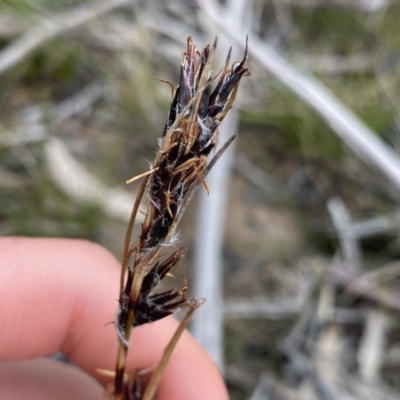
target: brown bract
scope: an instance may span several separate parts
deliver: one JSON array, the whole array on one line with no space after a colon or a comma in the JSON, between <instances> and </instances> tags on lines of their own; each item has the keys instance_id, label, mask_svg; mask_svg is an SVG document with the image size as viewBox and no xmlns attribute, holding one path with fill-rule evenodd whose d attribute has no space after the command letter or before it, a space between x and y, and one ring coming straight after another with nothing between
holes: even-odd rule
<instances>
[{"instance_id":1,"label":"brown bract","mask_svg":"<svg viewBox=\"0 0 400 400\"><path fill-rule=\"evenodd\" d=\"M211 71L211 67L216 46L216 39L211 49L209 45L200 52L193 44L189 36L181 67L180 81L173 94L173 99L162 137L159 142L159 148L151 169L143 182L133 209L132 216L128 228L122 267L120 305L116 317L116 323L120 344L120 351L117 364L114 399L125 399L124 378L125 359L132 328L145 323L155 321L170 315L179 307L191 304L186 297L186 285L180 290L172 290L154 294L153 291L166 274L183 258L184 248L178 248L169 256L164 255L165 248L175 244L175 234L177 225L196 188L200 185L215 162L225 149L227 145L208 164L207 157L218 144L219 126L234 102L241 77L250 74L245 65L247 57L247 42L243 60L230 65L230 50L222 71L213 78ZM133 246L130 244L134 220L144 193L149 200L139 242Z\"/></svg>"}]
</instances>

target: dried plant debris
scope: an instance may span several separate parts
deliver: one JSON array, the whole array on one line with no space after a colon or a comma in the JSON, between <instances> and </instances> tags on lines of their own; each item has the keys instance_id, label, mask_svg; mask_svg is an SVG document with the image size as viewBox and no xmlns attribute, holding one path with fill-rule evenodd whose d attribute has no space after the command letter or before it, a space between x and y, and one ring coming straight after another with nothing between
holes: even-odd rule
<instances>
[{"instance_id":1,"label":"dried plant debris","mask_svg":"<svg viewBox=\"0 0 400 400\"><path fill-rule=\"evenodd\" d=\"M155 159L149 171L139 176L144 178L133 209L126 236L121 278L121 291L118 310L115 321L120 344L115 380L114 399L138 398L127 387L124 379L126 355L133 327L158 320L172 314L177 308L193 304L186 297L186 284L179 290L171 290L159 293L153 293L159 283L183 256L186 248L178 248L169 255L164 254L169 246L176 246L176 228L186 207L198 186L202 184L208 189L204 179L217 160L232 141L227 142L209 163L206 158L218 145L219 127L234 102L241 78L249 74L246 64L247 54L247 42L243 60L230 66L230 51L222 71L213 78L211 68L217 40L211 48L208 44L200 53L189 36L181 67L180 81L174 92L171 107ZM132 245L131 240L134 221L144 194L148 199L147 211L138 243Z\"/></svg>"}]
</instances>

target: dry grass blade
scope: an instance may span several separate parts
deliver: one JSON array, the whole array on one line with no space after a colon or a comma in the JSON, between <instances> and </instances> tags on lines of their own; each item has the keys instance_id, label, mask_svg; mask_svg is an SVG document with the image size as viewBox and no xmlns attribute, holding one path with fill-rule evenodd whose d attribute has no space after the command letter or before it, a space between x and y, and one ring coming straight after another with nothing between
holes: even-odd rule
<instances>
[{"instance_id":1,"label":"dry grass blade","mask_svg":"<svg viewBox=\"0 0 400 400\"><path fill-rule=\"evenodd\" d=\"M141 200L145 191L146 185L148 180L148 176L142 183L140 187L134 204L128 224L127 231L125 238L123 259L122 264L121 278L120 285L120 297L123 292L123 288L125 280L125 276L127 265L129 261L129 250L131 239L133 229L135 222L136 216L138 212ZM121 296L119 301L122 301Z\"/></svg>"},{"instance_id":2,"label":"dry grass blade","mask_svg":"<svg viewBox=\"0 0 400 400\"><path fill-rule=\"evenodd\" d=\"M234 137L227 142L208 164L207 157L216 147L218 142L220 124L233 104L241 78L249 74L245 65L247 57L247 46L243 60L234 64L229 68L229 55L221 73L213 78L210 73L217 40L211 48L207 45L201 53L193 44L189 36L181 67L180 83L174 91L171 107L155 159L149 171L139 176L145 177L134 205L126 236L122 265L119 307L115 320L120 345L117 362L114 391L114 399L118 400L136 398L126 393L132 393L133 388L127 388L124 378L127 352L132 331L134 327L166 317L182 306L190 306L189 317L194 310L193 302L186 297L187 286L184 284L181 290L171 290L159 293L153 293L159 283L179 261L183 256L185 248L178 248L168 255L167 248L176 244L175 234L176 228L188 204L210 170L232 141ZM145 217L138 243L131 245L133 225L141 202L145 194L149 200ZM153 388L154 392L170 354L166 354L157 371ZM171 346L171 353L183 327L178 329ZM146 395L149 400L153 395Z\"/></svg>"},{"instance_id":3,"label":"dry grass blade","mask_svg":"<svg viewBox=\"0 0 400 400\"><path fill-rule=\"evenodd\" d=\"M198 301L194 301L194 304L191 304L187 312L166 348L164 352L163 356L152 375L150 380L147 385L145 391L141 400L152 400L155 395L163 373L166 367L174 349L178 341L184 330L187 326L191 317L195 311L202 303Z\"/></svg>"}]
</instances>

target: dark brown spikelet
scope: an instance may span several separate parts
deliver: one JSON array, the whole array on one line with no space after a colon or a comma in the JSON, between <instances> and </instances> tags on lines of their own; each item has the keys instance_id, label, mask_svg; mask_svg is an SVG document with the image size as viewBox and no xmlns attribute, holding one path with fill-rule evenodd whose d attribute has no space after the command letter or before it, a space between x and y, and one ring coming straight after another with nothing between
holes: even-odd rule
<instances>
[{"instance_id":1,"label":"dark brown spikelet","mask_svg":"<svg viewBox=\"0 0 400 400\"><path fill-rule=\"evenodd\" d=\"M173 313L178 308L186 304L186 295L187 287L185 286L180 290L171 290L155 294L151 294L152 290L155 289L160 282L171 269L184 255L185 247L177 250L167 259L162 262L157 261L147 274L143 280L139 296L135 310L135 317L133 321L133 326L138 326L149 322L153 322L163 318ZM121 315L121 325L125 330L125 325L123 325L126 320L126 315Z\"/></svg>"},{"instance_id":2,"label":"dark brown spikelet","mask_svg":"<svg viewBox=\"0 0 400 400\"><path fill-rule=\"evenodd\" d=\"M236 95L237 88L241 77L248 73L245 63L247 56L247 50L242 62L233 64L232 68L228 68L229 58L214 90L211 90L211 83L210 66L215 45L212 50L207 46L200 55L189 36L181 67L180 83L176 90L171 108L161 141L161 145L153 166L156 170L151 176L148 188L150 202L142 232L140 245L142 249L150 249L162 242L167 235L182 202L192 186L201 183L202 173L207 165L206 157L218 143L218 129L221 122L231 107Z\"/></svg>"},{"instance_id":3,"label":"dark brown spikelet","mask_svg":"<svg viewBox=\"0 0 400 400\"><path fill-rule=\"evenodd\" d=\"M176 228L184 210L194 193L227 145L208 164L207 157L218 144L219 126L234 102L241 78L249 74L246 64L247 54L247 42L243 60L230 66L230 51L223 69L215 78L211 74L211 66L216 46L216 39L212 47L206 46L201 53L193 44L189 36L186 50L183 54L179 84L175 89L171 106L153 165L142 185L132 213L126 239L121 280L121 291L118 310L115 321L120 342L120 348L116 371L114 400L128 399L124 378L125 361L132 328L150 322L156 321L171 314L178 308L189 304L186 295L186 285L180 290L171 290L159 293L153 293L159 283L183 256L185 248L177 248L169 257L163 254L168 246L173 245ZM139 243L132 247L130 243L135 216L144 193L148 200L146 215L139 238Z\"/></svg>"}]
</instances>

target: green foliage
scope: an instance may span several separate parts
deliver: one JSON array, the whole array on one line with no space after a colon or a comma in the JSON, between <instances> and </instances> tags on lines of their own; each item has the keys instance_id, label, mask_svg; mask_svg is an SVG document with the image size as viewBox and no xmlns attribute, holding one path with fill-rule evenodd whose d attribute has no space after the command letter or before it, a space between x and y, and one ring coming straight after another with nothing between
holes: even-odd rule
<instances>
[{"instance_id":1,"label":"green foliage","mask_svg":"<svg viewBox=\"0 0 400 400\"><path fill-rule=\"evenodd\" d=\"M335 157L342 154L342 144L330 131L321 119L302 101L283 89L275 92L275 95L265 113L259 114L255 114L243 113L243 120L248 123L254 124L255 123L264 125L267 131L266 136L271 150L286 154L287 157L293 157L308 160L316 160Z\"/></svg>"},{"instance_id":2,"label":"green foliage","mask_svg":"<svg viewBox=\"0 0 400 400\"><path fill-rule=\"evenodd\" d=\"M23 0L3 0L0 4L0 12L10 12L20 14L26 16L31 15L33 11L34 12L36 7L40 4L37 3L33 5L31 1Z\"/></svg>"},{"instance_id":3,"label":"green foliage","mask_svg":"<svg viewBox=\"0 0 400 400\"><path fill-rule=\"evenodd\" d=\"M4 11L15 13L27 17L37 14L38 11L52 12L53 11L55 12L65 10L65 8L83 3L79 0L56 0L58 1L50 0L2 0L0 3L0 12Z\"/></svg>"},{"instance_id":4,"label":"green foliage","mask_svg":"<svg viewBox=\"0 0 400 400\"><path fill-rule=\"evenodd\" d=\"M263 126L266 131L265 135L269 148L283 153L290 157L300 158L308 161L333 159L343 156L345 148L334 132L329 127L306 103L282 87L278 86L273 91L269 99L268 106L261 112L243 112L243 122L252 126ZM321 77L334 93L368 125L381 136L387 137L395 116L395 112L388 98L378 84L374 75L370 74L362 74L357 76L351 75L338 78L326 77Z\"/></svg>"},{"instance_id":5,"label":"green foliage","mask_svg":"<svg viewBox=\"0 0 400 400\"><path fill-rule=\"evenodd\" d=\"M294 19L299 28L302 33L302 39L298 44L301 48L311 50L323 49L325 51L331 51L340 54L348 54L367 45L369 36L366 32L363 22L363 18L359 15L355 15L339 7L324 7L308 9L299 7L294 9Z\"/></svg>"},{"instance_id":6,"label":"green foliage","mask_svg":"<svg viewBox=\"0 0 400 400\"><path fill-rule=\"evenodd\" d=\"M41 151L33 146L22 151L31 153L26 155L32 161L28 164L21 163L19 158L14 157L8 153L0 153L1 165L14 175L15 184L7 187L3 185L0 196L0 204L7 204L7 207L0 207L0 231L1 229L1 221L6 224L4 228L6 234L36 236L82 237L88 239L94 239L96 231L102 220L102 211L95 205L83 205L75 204L56 188L45 172L42 161Z\"/></svg>"},{"instance_id":7,"label":"green foliage","mask_svg":"<svg viewBox=\"0 0 400 400\"><path fill-rule=\"evenodd\" d=\"M380 25L377 35L381 47L392 52L399 51L400 47L400 35L398 34L400 9L399 9L398 5L393 4L392 6L385 15L384 23Z\"/></svg>"}]
</instances>

